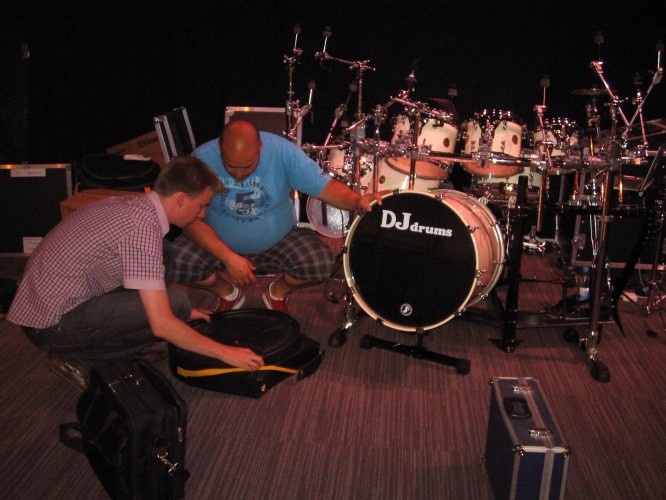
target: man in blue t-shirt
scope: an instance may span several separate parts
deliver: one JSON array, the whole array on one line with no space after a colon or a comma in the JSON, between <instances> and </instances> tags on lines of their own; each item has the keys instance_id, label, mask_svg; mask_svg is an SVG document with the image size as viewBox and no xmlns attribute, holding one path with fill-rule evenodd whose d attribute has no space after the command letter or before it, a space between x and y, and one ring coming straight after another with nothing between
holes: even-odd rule
<instances>
[{"instance_id":1,"label":"man in blue t-shirt","mask_svg":"<svg viewBox=\"0 0 666 500\"><path fill-rule=\"evenodd\" d=\"M204 219L189 225L174 242L174 280L212 291L219 297L215 312L240 308L245 301L242 288L257 284L255 269L283 274L269 285L262 298L267 308L288 313L287 297L293 290L325 281L333 271L335 257L329 246L313 230L298 227L290 192L295 189L343 210L371 210L370 203L376 198L380 204L382 192L359 195L344 184L328 176L299 148L288 140L266 132L259 132L252 123L237 119L226 125L219 137L200 146L194 153L217 173L227 190L213 199ZM220 264L226 270L231 282L227 281L220 273Z\"/></svg>"}]
</instances>

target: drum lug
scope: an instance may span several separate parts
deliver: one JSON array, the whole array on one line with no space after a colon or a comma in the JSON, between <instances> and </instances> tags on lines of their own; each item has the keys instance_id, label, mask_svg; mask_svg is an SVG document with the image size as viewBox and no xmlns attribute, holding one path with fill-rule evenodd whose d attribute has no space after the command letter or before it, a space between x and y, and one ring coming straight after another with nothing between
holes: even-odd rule
<instances>
[{"instance_id":1,"label":"drum lug","mask_svg":"<svg viewBox=\"0 0 666 500\"><path fill-rule=\"evenodd\" d=\"M487 270L476 270L476 277L478 278L482 277L486 272L487 274ZM479 285L483 286L484 285L480 283Z\"/></svg>"},{"instance_id":2,"label":"drum lug","mask_svg":"<svg viewBox=\"0 0 666 500\"><path fill-rule=\"evenodd\" d=\"M466 308L464 307L460 309L456 312L456 316L458 316L458 317L462 315L466 310Z\"/></svg>"},{"instance_id":3,"label":"drum lug","mask_svg":"<svg viewBox=\"0 0 666 500\"><path fill-rule=\"evenodd\" d=\"M468 229L470 233L474 233L474 231L475 231L480 227L478 226L467 226Z\"/></svg>"}]
</instances>

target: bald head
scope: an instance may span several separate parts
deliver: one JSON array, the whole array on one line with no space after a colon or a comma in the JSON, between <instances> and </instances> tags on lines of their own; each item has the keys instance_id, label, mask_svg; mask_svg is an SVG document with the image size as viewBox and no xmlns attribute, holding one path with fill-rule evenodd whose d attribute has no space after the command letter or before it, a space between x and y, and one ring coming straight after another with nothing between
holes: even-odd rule
<instances>
[{"instance_id":1,"label":"bald head","mask_svg":"<svg viewBox=\"0 0 666 500\"><path fill-rule=\"evenodd\" d=\"M262 145L258 129L250 122L243 120L236 120L228 123L224 128L220 136L220 150L223 164L228 173L238 180L242 180L252 174L257 167L259 160Z\"/></svg>"},{"instance_id":2,"label":"bald head","mask_svg":"<svg viewBox=\"0 0 666 500\"><path fill-rule=\"evenodd\" d=\"M255 125L245 120L234 120L227 124L220 135L220 147L226 149L230 152L235 152L252 147L257 147L261 143L259 132Z\"/></svg>"}]
</instances>

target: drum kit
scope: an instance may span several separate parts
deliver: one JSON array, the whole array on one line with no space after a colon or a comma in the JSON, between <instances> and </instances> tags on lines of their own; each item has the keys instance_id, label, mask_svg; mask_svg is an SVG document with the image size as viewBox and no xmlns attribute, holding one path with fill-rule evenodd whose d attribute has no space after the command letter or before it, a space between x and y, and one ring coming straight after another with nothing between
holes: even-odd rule
<instances>
[{"instance_id":1,"label":"drum kit","mask_svg":"<svg viewBox=\"0 0 666 500\"><path fill-rule=\"evenodd\" d=\"M314 229L326 236L344 238L343 263L346 286L344 324L330 336L329 345L336 347L346 342L346 334L364 314L389 328L418 334L416 346L396 345L366 334L361 341L362 348L379 347L453 366L462 374L469 372L469 361L432 353L423 347L423 335L462 314L479 301L489 296L499 281L506 278L509 288L503 315L503 337L499 347L510 353L514 350L521 251L530 248L523 235L526 217L536 214L535 232L540 232L546 208L560 215L570 210L594 210L597 237L592 283L588 333L580 338L595 379L608 382L610 373L597 356L603 274L606 267L605 243L615 179L619 179L619 204L622 208L622 166L644 164L651 155L646 142L634 148L627 147L627 134L641 113L646 95L629 121L622 111L619 99L603 77L601 61L590 63L604 88L576 89L571 94L591 97L593 102L585 107L589 120L585 129L568 117L545 117L546 103L534 106L536 127L532 131L511 110L483 109L459 124L452 100L432 98L441 110L413 99L414 69L406 79L409 87L365 115L362 110L364 72L376 70L365 61L347 61L325 52L330 30L324 31L324 50L314 56L321 61L341 62L357 73L350 94L357 93L356 121L335 134L350 100L336 108L328 136L322 145L305 144L302 148L327 174L360 193L388 191L371 212L347 213L309 197L306 214ZM608 137L602 137L596 101L607 96L613 129ZM470 180L469 186L451 186L450 177L454 169L461 169ZM382 140L382 125L387 122L388 111L395 106L389 140ZM661 61L648 93L661 80ZM289 101L287 107L299 115L298 101ZM624 120L625 133L621 135L617 121Z\"/></svg>"}]
</instances>

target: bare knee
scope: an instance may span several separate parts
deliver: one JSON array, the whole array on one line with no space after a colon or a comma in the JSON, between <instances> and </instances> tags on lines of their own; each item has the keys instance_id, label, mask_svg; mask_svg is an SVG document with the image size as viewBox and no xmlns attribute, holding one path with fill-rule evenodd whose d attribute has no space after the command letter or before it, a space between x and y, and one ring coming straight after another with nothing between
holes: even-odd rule
<instances>
[{"instance_id":1,"label":"bare knee","mask_svg":"<svg viewBox=\"0 0 666 500\"><path fill-rule=\"evenodd\" d=\"M206 288L212 287L221 280L217 272L213 272L213 274L207 278L203 280L191 283L195 286Z\"/></svg>"}]
</instances>

